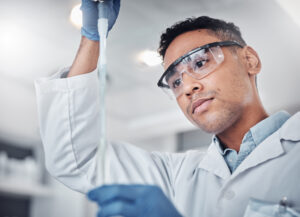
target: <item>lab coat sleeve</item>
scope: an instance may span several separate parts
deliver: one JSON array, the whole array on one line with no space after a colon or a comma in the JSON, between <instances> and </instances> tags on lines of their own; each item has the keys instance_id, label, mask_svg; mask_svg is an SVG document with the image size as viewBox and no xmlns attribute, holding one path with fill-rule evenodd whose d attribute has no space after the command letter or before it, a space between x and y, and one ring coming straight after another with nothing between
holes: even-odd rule
<instances>
[{"instance_id":1,"label":"lab coat sleeve","mask_svg":"<svg viewBox=\"0 0 300 217\"><path fill-rule=\"evenodd\" d=\"M97 173L96 153L99 142L100 123L99 114L99 86L96 71L90 73L69 78L61 78L61 75L67 70L63 70L52 77L39 79L35 81L41 138L43 143L45 155L46 166L49 173L61 182L74 190L85 193L91 189L102 184L100 174ZM105 184L117 183L128 184L152 184L159 185L169 197L172 193L171 178L171 173L169 163L169 155L165 154L148 152L129 144L115 142L108 145L105 155Z\"/></svg>"}]
</instances>

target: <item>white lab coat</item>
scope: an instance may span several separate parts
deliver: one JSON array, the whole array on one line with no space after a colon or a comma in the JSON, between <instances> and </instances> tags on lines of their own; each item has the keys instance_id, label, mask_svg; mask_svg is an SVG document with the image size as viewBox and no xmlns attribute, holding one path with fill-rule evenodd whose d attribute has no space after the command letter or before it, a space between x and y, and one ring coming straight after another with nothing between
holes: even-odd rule
<instances>
[{"instance_id":1,"label":"white lab coat","mask_svg":"<svg viewBox=\"0 0 300 217\"><path fill-rule=\"evenodd\" d=\"M105 165L106 169L106 184L113 183L130 184L134 183L158 185L173 202L182 214L187 217L239 217L243 216L250 198L255 198L265 201L278 203L285 195L294 209L300 209L300 112L290 118L281 128L266 139L243 161L235 171L231 174L223 158L218 151L215 145L211 145L206 154L198 151L189 151L185 153L168 153L148 152L126 143L113 142L109 144L106 155ZM99 102L98 98L99 88L96 72L60 80L60 73L50 78L38 79L35 84L36 88L40 126L40 130L45 152L46 166L48 170L54 177L67 186L77 191L85 193L92 188L101 184L101 177L96 173L97 167L95 154L99 139Z\"/></svg>"}]
</instances>

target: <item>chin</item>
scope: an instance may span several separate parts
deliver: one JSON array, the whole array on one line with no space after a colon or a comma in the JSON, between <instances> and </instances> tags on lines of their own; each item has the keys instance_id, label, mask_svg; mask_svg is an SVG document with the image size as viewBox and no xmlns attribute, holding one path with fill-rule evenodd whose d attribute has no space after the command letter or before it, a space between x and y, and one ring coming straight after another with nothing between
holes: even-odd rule
<instances>
[{"instance_id":1,"label":"chin","mask_svg":"<svg viewBox=\"0 0 300 217\"><path fill-rule=\"evenodd\" d=\"M231 108L232 109L224 109L216 111L208 111L204 112L200 115L192 118L194 124L202 130L208 133L213 134L218 134L224 131L234 124L238 119L240 114L240 109L239 112L235 109Z\"/></svg>"}]
</instances>

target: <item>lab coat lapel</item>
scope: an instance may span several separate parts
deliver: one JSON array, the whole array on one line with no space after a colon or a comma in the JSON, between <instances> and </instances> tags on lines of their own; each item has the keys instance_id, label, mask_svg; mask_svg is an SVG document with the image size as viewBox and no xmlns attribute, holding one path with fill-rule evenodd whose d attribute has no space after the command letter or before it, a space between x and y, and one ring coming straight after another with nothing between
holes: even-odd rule
<instances>
[{"instance_id":1,"label":"lab coat lapel","mask_svg":"<svg viewBox=\"0 0 300 217\"><path fill-rule=\"evenodd\" d=\"M299 131L300 127L300 112L296 114L288 120L284 124L281 128L266 139L253 150L250 154L237 168L231 176L231 174L225 161L217 149L214 143L211 144L205 156L201 162L198 167L211 172L225 180L229 178L232 179L248 169L254 167L267 161L278 157L285 153L281 143L281 139L285 140L300 141L300 135Z\"/></svg>"},{"instance_id":2,"label":"lab coat lapel","mask_svg":"<svg viewBox=\"0 0 300 217\"><path fill-rule=\"evenodd\" d=\"M209 172L211 172L223 179L225 179L229 178L231 174L227 165L222 155L221 155L217 149L216 145L212 142L208 149L206 154L202 160L199 165L199 168L206 170Z\"/></svg>"},{"instance_id":3,"label":"lab coat lapel","mask_svg":"<svg viewBox=\"0 0 300 217\"><path fill-rule=\"evenodd\" d=\"M284 150L280 141L279 132L277 131L256 147L249 155L236 169L233 173L231 177L231 179L235 178L237 176L241 173L248 169L249 169L263 163L267 161L275 158L280 156L284 154Z\"/></svg>"},{"instance_id":4,"label":"lab coat lapel","mask_svg":"<svg viewBox=\"0 0 300 217\"><path fill-rule=\"evenodd\" d=\"M285 140L298 141L300 140L300 112L298 112L288 120L287 121L282 127L280 131L280 137Z\"/></svg>"},{"instance_id":5,"label":"lab coat lapel","mask_svg":"<svg viewBox=\"0 0 300 217\"><path fill-rule=\"evenodd\" d=\"M283 124L281 128L270 136L255 148L250 154L237 168L232 175L231 179L235 177L244 171L257 165L265 162L272 159L280 156L285 153L281 143L281 139L285 140L300 141L300 112L299 112L293 116Z\"/></svg>"}]
</instances>

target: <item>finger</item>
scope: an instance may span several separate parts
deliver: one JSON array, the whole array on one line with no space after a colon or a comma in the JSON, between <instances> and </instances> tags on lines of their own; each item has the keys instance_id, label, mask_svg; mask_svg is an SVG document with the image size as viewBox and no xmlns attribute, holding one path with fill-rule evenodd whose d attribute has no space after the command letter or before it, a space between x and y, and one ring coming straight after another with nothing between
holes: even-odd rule
<instances>
[{"instance_id":1,"label":"finger","mask_svg":"<svg viewBox=\"0 0 300 217\"><path fill-rule=\"evenodd\" d=\"M143 192L146 188L145 186L141 185L105 185L88 192L88 198L91 200L96 201L99 205L103 205L105 203L118 198L119 199L127 200L129 201L133 201L139 197Z\"/></svg>"},{"instance_id":2,"label":"finger","mask_svg":"<svg viewBox=\"0 0 300 217\"><path fill-rule=\"evenodd\" d=\"M120 9L120 0L113 0L114 8L118 11L116 11L117 13Z\"/></svg>"},{"instance_id":3,"label":"finger","mask_svg":"<svg viewBox=\"0 0 300 217\"><path fill-rule=\"evenodd\" d=\"M100 211L98 213L97 217L104 217L117 216L130 217L134 217L136 216L136 212L133 205L125 201L120 200L116 200L101 207Z\"/></svg>"}]
</instances>

